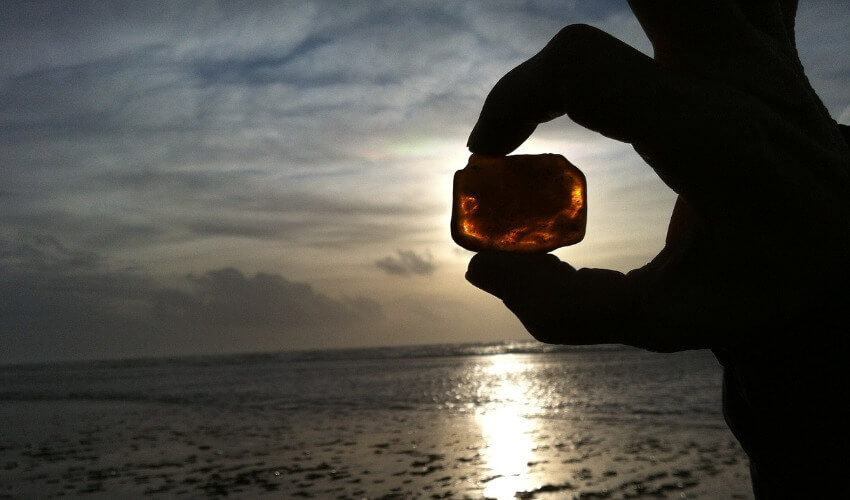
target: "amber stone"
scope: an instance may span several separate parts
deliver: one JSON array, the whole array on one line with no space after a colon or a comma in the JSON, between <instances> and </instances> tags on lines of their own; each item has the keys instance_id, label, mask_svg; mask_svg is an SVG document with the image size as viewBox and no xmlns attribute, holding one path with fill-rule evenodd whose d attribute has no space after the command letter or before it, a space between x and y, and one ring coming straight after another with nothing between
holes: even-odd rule
<instances>
[{"instance_id":1,"label":"amber stone","mask_svg":"<svg viewBox=\"0 0 850 500\"><path fill-rule=\"evenodd\" d=\"M581 241L585 234L587 209L586 202L586 181L582 172L560 155L553 154L519 155L500 157L471 156L466 167L456 172L454 177L451 234L456 243L470 251L546 252Z\"/></svg>"}]
</instances>

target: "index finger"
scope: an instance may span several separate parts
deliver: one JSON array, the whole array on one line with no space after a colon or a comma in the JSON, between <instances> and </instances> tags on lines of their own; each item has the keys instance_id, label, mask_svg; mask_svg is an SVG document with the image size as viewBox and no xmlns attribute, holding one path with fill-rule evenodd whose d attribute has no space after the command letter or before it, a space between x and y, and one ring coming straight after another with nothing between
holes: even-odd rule
<instances>
[{"instance_id":1,"label":"index finger","mask_svg":"<svg viewBox=\"0 0 850 500\"><path fill-rule=\"evenodd\" d=\"M495 86L486 99L478 121L469 137L468 146L473 153L492 155L507 154L528 138L538 124L566 114L579 124L613 138L627 142L639 142L649 120L657 127L680 116L679 110L685 105L682 86L674 82L674 78L650 58L604 32L586 25L571 25L563 29L536 55L507 73Z\"/></svg>"},{"instance_id":2,"label":"index finger","mask_svg":"<svg viewBox=\"0 0 850 500\"><path fill-rule=\"evenodd\" d=\"M474 153L488 155L503 155L511 152L530 136L538 124L565 114L579 124L613 139L631 143L644 152L696 145L696 152L708 146L695 128L717 119L717 109L708 101L731 102L727 98L707 99L716 90L703 88L700 84L661 66L658 62L602 31L585 25L573 25L565 28L539 53L504 76L495 86L485 101L481 114L469 138L468 147ZM690 165L677 162L659 162L654 168L673 189L678 191L688 185L699 185L692 177L704 175Z\"/></svg>"}]
</instances>

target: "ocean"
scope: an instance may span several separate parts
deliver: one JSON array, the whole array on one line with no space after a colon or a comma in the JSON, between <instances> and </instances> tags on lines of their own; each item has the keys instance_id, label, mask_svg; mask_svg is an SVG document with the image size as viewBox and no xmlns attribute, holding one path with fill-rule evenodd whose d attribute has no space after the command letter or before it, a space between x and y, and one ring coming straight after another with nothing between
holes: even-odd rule
<instances>
[{"instance_id":1,"label":"ocean","mask_svg":"<svg viewBox=\"0 0 850 500\"><path fill-rule=\"evenodd\" d=\"M211 497L336 498L613 498L750 498L746 458L724 424L720 406L721 368L708 351L658 354L620 346L565 347L529 342L418 346L0 366L0 498L46 498L84 495L88 498Z\"/></svg>"}]
</instances>

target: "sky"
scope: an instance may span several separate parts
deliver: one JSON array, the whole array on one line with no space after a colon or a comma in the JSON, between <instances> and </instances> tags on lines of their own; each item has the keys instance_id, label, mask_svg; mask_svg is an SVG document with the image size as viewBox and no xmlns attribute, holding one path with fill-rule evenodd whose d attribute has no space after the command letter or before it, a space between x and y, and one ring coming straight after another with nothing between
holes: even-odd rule
<instances>
[{"instance_id":1,"label":"sky","mask_svg":"<svg viewBox=\"0 0 850 500\"><path fill-rule=\"evenodd\" d=\"M457 247L449 236L451 177L469 157L465 143L487 93L500 76L539 50L564 25L580 22L597 26L650 55L651 48L625 1L325 1L261 2L2 1L0 7L0 363L523 339L528 335L501 303L466 283L463 276L471 253ZM578 267L605 267L625 271L644 264L661 249L674 196L628 146L591 133L563 118L541 126L518 153L561 153L582 169L588 180L588 227L585 241L553 253ZM798 18L798 46L810 80L837 121L850 124L850 2L802 1Z\"/></svg>"}]
</instances>

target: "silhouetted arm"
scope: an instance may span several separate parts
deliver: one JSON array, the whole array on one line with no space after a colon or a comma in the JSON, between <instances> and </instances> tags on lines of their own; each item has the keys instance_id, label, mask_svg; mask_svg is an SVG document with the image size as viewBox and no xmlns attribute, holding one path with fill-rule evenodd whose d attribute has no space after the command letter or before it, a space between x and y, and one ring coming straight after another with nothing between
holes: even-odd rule
<instances>
[{"instance_id":1,"label":"silhouetted arm","mask_svg":"<svg viewBox=\"0 0 850 500\"><path fill-rule=\"evenodd\" d=\"M542 51L501 78L488 97L467 144L473 153L500 155L514 150L543 122L565 114L580 125L631 145L678 196L664 250L646 266L626 274L600 269L575 269L551 255L480 254L471 259L467 280L503 300L535 337L544 342L576 344L622 343L663 351L756 342L778 325L825 320L811 315L845 289L850 251L850 154L841 132L811 88L799 62L794 44L793 23L796 1L739 2L734 1L690 2L636 0L629 2L654 46L652 59L593 27L578 25L565 27Z\"/></svg>"}]
</instances>

